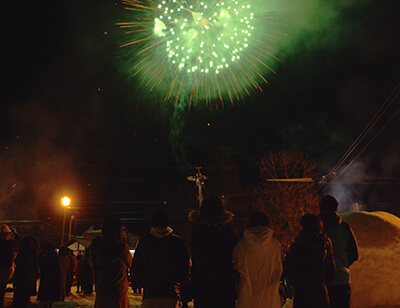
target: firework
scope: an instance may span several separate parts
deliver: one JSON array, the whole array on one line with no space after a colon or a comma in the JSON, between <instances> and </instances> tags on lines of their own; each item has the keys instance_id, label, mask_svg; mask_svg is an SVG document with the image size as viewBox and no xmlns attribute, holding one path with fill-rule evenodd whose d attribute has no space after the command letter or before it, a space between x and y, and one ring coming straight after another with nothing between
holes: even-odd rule
<instances>
[{"instance_id":1,"label":"firework","mask_svg":"<svg viewBox=\"0 0 400 308\"><path fill-rule=\"evenodd\" d=\"M154 1L124 0L124 4L128 10L132 10L132 22L117 23L122 28L127 29L127 42L121 46L129 49L129 60L133 75L138 77L150 91L158 91L162 93L165 100L186 101L190 104L202 101L209 103L216 99L223 105L225 100L232 102L248 96L254 88L262 91L262 84L267 82L265 76L267 72L274 72L270 65L278 60L273 54L272 42L278 42L282 34L267 28L271 22L271 14L256 14L251 0L204 1L192 0L187 1L169 0Z\"/></svg>"}]
</instances>

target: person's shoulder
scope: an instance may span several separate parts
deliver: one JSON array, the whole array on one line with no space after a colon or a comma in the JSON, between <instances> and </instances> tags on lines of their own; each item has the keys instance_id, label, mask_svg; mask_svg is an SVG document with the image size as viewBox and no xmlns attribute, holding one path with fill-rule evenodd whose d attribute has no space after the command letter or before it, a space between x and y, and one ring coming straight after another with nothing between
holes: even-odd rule
<instances>
[{"instance_id":1,"label":"person's shoulder","mask_svg":"<svg viewBox=\"0 0 400 308\"><path fill-rule=\"evenodd\" d=\"M97 236L97 237L93 239L90 246L93 248L101 244L102 241L100 236Z\"/></svg>"},{"instance_id":2,"label":"person's shoulder","mask_svg":"<svg viewBox=\"0 0 400 308\"><path fill-rule=\"evenodd\" d=\"M11 241L8 241L2 238L0 238L0 246L2 249L2 250L6 248L7 247L11 246L10 243L7 243Z\"/></svg>"},{"instance_id":3,"label":"person's shoulder","mask_svg":"<svg viewBox=\"0 0 400 308\"><path fill-rule=\"evenodd\" d=\"M278 248L280 251L281 247L281 244L278 239L277 239L273 237L272 236L271 242L271 246L275 248Z\"/></svg>"},{"instance_id":4,"label":"person's shoulder","mask_svg":"<svg viewBox=\"0 0 400 308\"><path fill-rule=\"evenodd\" d=\"M342 221L339 226L341 228L344 230L346 231L344 232L352 233L352 230L349 224L343 221Z\"/></svg>"},{"instance_id":5,"label":"person's shoulder","mask_svg":"<svg viewBox=\"0 0 400 308\"><path fill-rule=\"evenodd\" d=\"M342 220L340 224L340 226L341 226L347 229L351 229L350 225L346 222Z\"/></svg>"},{"instance_id":6,"label":"person's shoulder","mask_svg":"<svg viewBox=\"0 0 400 308\"><path fill-rule=\"evenodd\" d=\"M174 233L171 233L168 237L175 243L177 244L175 245L181 245L186 247L186 245L183 238L180 236Z\"/></svg>"},{"instance_id":7,"label":"person's shoulder","mask_svg":"<svg viewBox=\"0 0 400 308\"><path fill-rule=\"evenodd\" d=\"M138 247L140 246L144 246L148 243L152 242L152 241L154 238L155 237L149 234L145 234L147 235L142 236L139 241L138 243Z\"/></svg>"},{"instance_id":8,"label":"person's shoulder","mask_svg":"<svg viewBox=\"0 0 400 308\"><path fill-rule=\"evenodd\" d=\"M170 238L176 241L183 241L183 238L180 236L174 233L172 233L168 236L170 236Z\"/></svg>"}]
</instances>

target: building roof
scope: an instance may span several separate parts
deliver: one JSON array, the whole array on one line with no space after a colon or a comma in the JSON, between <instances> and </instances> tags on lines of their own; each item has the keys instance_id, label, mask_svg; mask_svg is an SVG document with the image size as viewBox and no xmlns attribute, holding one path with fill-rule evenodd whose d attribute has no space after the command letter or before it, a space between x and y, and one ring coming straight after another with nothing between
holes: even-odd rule
<instances>
[{"instance_id":1,"label":"building roof","mask_svg":"<svg viewBox=\"0 0 400 308\"><path fill-rule=\"evenodd\" d=\"M83 239L82 237L74 237L72 238L63 245L67 247L76 242L77 242L84 246L86 248L88 248L90 245L92 241Z\"/></svg>"}]
</instances>

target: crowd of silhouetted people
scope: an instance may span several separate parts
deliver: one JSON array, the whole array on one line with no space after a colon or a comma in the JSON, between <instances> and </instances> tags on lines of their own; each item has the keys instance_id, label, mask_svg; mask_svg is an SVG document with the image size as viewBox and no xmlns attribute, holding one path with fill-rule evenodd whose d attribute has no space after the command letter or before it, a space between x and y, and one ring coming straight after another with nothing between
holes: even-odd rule
<instances>
[{"instance_id":1,"label":"crowd of silhouetted people","mask_svg":"<svg viewBox=\"0 0 400 308\"><path fill-rule=\"evenodd\" d=\"M4 300L7 284L11 283L14 294L13 297L13 307L19 308L28 307L31 297L37 295L37 300L41 302L42 307L51 307L54 302L65 300L65 297L71 294L71 286L76 283L78 293L93 294L93 289L94 279L91 265L87 257L79 252L76 256L72 250L66 247L62 247L58 250L51 242L46 242L42 250L39 252L39 246L35 237L28 235L21 239L15 229L3 224L0 231L0 282L1 286L0 301L0 307L4 307ZM39 287L37 289L37 281L40 277Z\"/></svg>"},{"instance_id":2,"label":"crowd of silhouetted people","mask_svg":"<svg viewBox=\"0 0 400 308\"><path fill-rule=\"evenodd\" d=\"M238 236L232 214L228 212L217 197L211 197L203 201L201 208L190 212L189 219L192 224L189 246L180 237L173 233L169 214L165 207L161 207L153 214L150 232L139 241L133 257L128 247L122 240L122 224L118 217L105 218L100 236L94 239L84 255L80 253L76 255L68 248L62 247L57 251L55 246L48 242L38 254L38 243L32 235L21 238L6 225L1 225L0 254L0 307L3 307L4 294L8 281L12 281L14 290L13 307L27 307L31 296L36 295L36 281L40 278L37 299L45 307L51 307L54 302L62 300L71 293L71 285L76 285L77 293L92 294L95 285L95 308L129 307L128 289L131 284L134 293L143 293L142 308L169 308L188 307L188 302L194 300L194 308L281 308L287 296L292 298L294 308L350 308L351 287L349 266L358 259L357 242L349 225L341 220L337 212L338 201L330 195L322 197L319 215L305 213L301 219L301 230L288 250L283 250L279 242L274 236L267 213L259 210L248 215L243 233Z\"/></svg>"}]
</instances>

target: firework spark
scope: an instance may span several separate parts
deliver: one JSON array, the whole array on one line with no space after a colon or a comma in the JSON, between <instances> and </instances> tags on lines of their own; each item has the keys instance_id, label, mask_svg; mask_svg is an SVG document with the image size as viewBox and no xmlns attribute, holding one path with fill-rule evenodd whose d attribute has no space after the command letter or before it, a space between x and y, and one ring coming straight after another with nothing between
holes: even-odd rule
<instances>
[{"instance_id":1,"label":"firework spark","mask_svg":"<svg viewBox=\"0 0 400 308\"><path fill-rule=\"evenodd\" d=\"M132 16L135 20L116 24L127 30L127 42L122 47L131 47L129 57L134 76L139 77L150 91L156 90L162 92L165 100L185 101L196 104L201 100L209 104L216 99L223 105L225 100L232 102L240 100L249 95L253 89L263 90L261 84L268 83L264 76L269 72L275 73L270 65L277 61L272 43L280 40L283 34L267 28L272 22L271 11L267 14L255 13L253 0L209 0L205 1L191 0L186 1L174 0L155 1L151 0L123 0L126 9L133 11Z\"/></svg>"}]
</instances>

